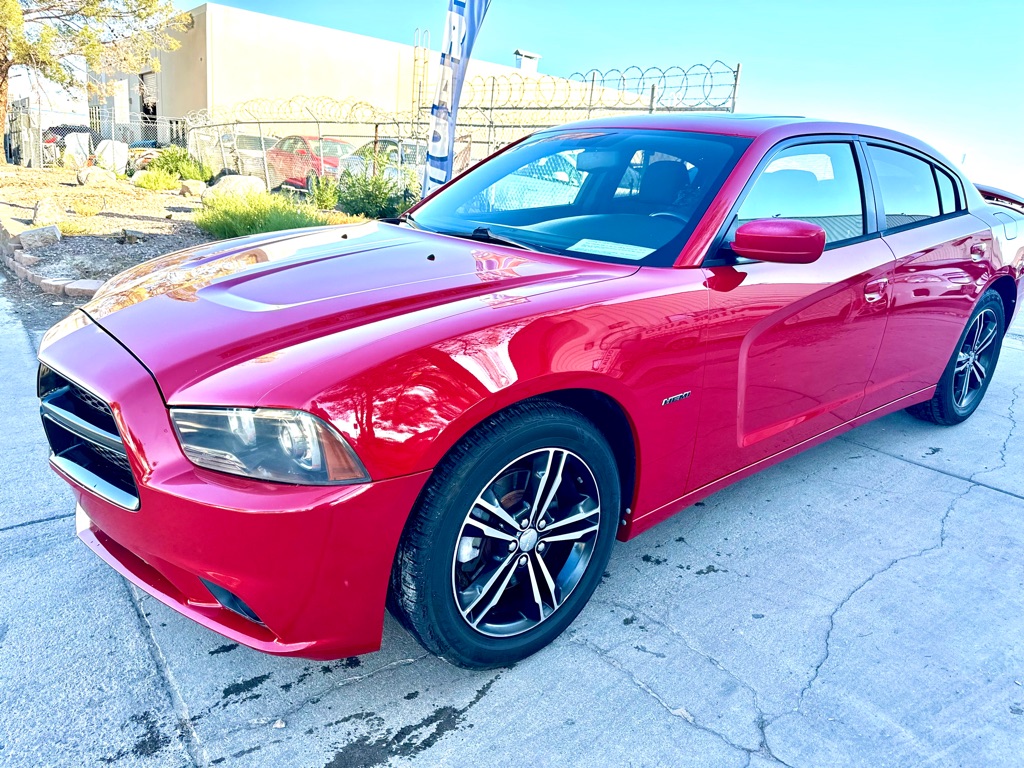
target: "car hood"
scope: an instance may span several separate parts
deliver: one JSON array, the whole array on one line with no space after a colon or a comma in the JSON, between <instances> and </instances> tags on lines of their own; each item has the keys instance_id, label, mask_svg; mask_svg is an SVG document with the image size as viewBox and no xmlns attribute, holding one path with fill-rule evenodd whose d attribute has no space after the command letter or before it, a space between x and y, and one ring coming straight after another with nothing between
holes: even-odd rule
<instances>
[{"instance_id":1,"label":"car hood","mask_svg":"<svg viewBox=\"0 0 1024 768\"><path fill-rule=\"evenodd\" d=\"M174 402L176 394L219 371L325 335L427 309L456 313L467 311L465 300L479 297L484 304L632 274L637 268L547 255L442 236L388 224L373 222L361 225L304 229L226 241L176 253L139 265L111 279L82 309L151 370L167 402Z\"/></svg>"}]
</instances>

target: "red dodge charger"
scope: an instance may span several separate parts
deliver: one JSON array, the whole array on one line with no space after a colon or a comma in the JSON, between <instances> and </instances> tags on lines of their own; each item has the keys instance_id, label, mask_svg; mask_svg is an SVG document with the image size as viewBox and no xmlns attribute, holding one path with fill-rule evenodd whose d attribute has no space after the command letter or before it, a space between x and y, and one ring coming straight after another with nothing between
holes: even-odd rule
<instances>
[{"instance_id":1,"label":"red dodge charger","mask_svg":"<svg viewBox=\"0 0 1024 768\"><path fill-rule=\"evenodd\" d=\"M627 540L729 483L872 419L900 409L943 426L962 422L978 408L995 370L1003 335L1024 292L1024 200L973 185L940 154L911 137L879 128L785 117L652 115L594 120L540 132L502 150L395 220L261 235L185 250L124 272L48 333L41 348L38 393L53 467L76 493L78 536L114 569L170 607L231 639L269 653L328 659L379 649L385 606L431 651L468 668L509 664L551 643L582 610L601 578L615 539Z\"/></svg>"}]
</instances>

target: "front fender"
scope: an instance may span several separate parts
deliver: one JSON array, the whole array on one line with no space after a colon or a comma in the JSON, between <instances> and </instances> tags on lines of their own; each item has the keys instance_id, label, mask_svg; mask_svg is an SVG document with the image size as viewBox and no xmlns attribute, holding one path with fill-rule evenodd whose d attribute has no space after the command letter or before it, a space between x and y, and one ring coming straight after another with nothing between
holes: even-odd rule
<instances>
[{"instance_id":1,"label":"front fender","mask_svg":"<svg viewBox=\"0 0 1024 768\"><path fill-rule=\"evenodd\" d=\"M487 417L524 399L565 390L595 390L620 405L633 431L638 468L635 513L667 503L683 493L692 455L703 382L707 297L702 275L698 271L654 270L631 279L641 283L630 298L544 313L482 328L401 352L324 389L304 406L342 430L375 481L432 469L453 445Z\"/></svg>"}]
</instances>

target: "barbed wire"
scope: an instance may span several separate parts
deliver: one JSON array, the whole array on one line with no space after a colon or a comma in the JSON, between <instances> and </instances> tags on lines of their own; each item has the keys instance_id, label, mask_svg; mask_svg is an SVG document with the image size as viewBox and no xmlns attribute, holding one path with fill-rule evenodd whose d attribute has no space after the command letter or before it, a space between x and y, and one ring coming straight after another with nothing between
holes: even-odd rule
<instances>
[{"instance_id":1,"label":"barbed wire","mask_svg":"<svg viewBox=\"0 0 1024 768\"><path fill-rule=\"evenodd\" d=\"M645 109L650 111L717 110L733 111L739 75L739 66L732 67L717 59L710 64L698 64L687 67L674 66L668 68L631 66L624 69L592 70L574 73L567 78L544 75L522 75L518 73L474 77L466 86L462 102L464 106L490 110L636 110Z\"/></svg>"}]
</instances>

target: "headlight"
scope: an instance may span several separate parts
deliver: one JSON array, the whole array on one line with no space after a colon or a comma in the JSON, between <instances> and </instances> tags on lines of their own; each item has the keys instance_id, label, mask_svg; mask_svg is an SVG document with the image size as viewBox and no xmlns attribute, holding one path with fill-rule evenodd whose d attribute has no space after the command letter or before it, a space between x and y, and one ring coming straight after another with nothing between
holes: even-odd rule
<instances>
[{"instance_id":1,"label":"headlight","mask_svg":"<svg viewBox=\"0 0 1024 768\"><path fill-rule=\"evenodd\" d=\"M198 466L221 472L264 480L298 484L323 485L365 482L370 479L361 463L344 439L322 420L302 411L278 409L209 408L171 408L170 414L183 450L188 459Z\"/></svg>"}]
</instances>

